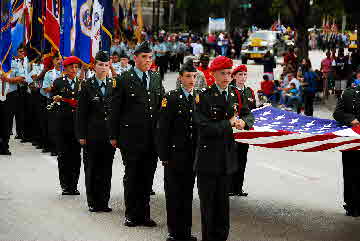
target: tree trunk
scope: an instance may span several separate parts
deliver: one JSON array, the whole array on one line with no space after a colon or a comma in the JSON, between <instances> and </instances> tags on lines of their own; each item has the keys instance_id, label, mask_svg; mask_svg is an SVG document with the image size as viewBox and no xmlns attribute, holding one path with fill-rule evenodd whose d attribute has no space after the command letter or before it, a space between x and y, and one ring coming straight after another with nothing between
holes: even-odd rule
<instances>
[{"instance_id":1,"label":"tree trunk","mask_svg":"<svg viewBox=\"0 0 360 241\"><path fill-rule=\"evenodd\" d=\"M308 28L307 19L309 15L310 9L310 1L308 0L286 0L288 4L289 8L291 12L294 25L297 31L297 40L296 38L295 46L298 50L297 54L299 58L300 62L303 58L308 58L309 46L308 44L309 40L309 34L307 30Z\"/></svg>"}]
</instances>

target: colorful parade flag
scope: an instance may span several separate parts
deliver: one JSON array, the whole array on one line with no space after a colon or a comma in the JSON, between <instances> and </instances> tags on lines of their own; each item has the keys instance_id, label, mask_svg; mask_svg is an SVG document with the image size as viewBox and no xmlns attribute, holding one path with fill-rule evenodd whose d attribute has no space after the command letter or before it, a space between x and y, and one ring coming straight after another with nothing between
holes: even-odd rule
<instances>
[{"instance_id":1,"label":"colorful parade flag","mask_svg":"<svg viewBox=\"0 0 360 241\"><path fill-rule=\"evenodd\" d=\"M281 150L305 152L334 151L360 150L360 127L351 127L340 125L337 121L333 120L321 119L297 114L293 112L285 111L269 106L253 110L255 118L254 130L246 131L234 131L235 141L250 144L257 147L270 148Z\"/></svg>"},{"instance_id":2,"label":"colorful parade flag","mask_svg":"<svg viewBox=\"0 0 360 241\"><path fill-rule=\"evenodd\" d=\"M43 38L44 40L43 33L43 26L42 21L43 11L43 6L42 4L43 0L32 0L32 10L31 8L32 16L31 23L30 44L30 48L34 50L37 54L41 54L43 48L42 46Z\"/></svg>"},{"instance_id":3,"label":"colorful parade flag","mask_svg":"<svg viewBox=\"0 0 360 241\"><path fill-rule=\"evenodd\" d=\"M73 28L73 24L72 9L71 0L62 0L62 7L60 23L60 54L64 57L68 57L72 55L71 52L71 32Z\"/></svg>"},{"instance_id":4,"label":"colorful parade flag","mask_svg":"<svg viewBox=\"0 0 360 241\"><path fill-rule=\"evenodd\" d=\"M101 29L103 22L104 11L104 7L100 4L99 0L94 0L92 7L92 15L91 22L92 20L91 35L91 58L95 60L95 56L100 49L101 35Z\"/></svg>"},{"instance_id":5,"label":"colorful parade flag","mask_svg":"<svg viewBox=\"0 0 360 241\"><path fill-rule=\"evenodd\" d=\"M51 43L52 47L58 51L59 51L60 43L60 19L61 1L59 0L46 0L46 5L45 10L46 10L43 25L44 23L44 37Z\"/></svg>"},{"instance_id":6,"label":"colorful parade flag","mask_svg":"<svg viewBox=\"0 0 360 241\"><path fill-rule=\"evenodd\" d=\"M11 62L12 58L11 51L12 46L11 35L11 29L12 9L11 0L1 0L0 3L0 71L2 71L6 73L10 71L11 69Z\"/></svg>"},{"instance_id":7,"label":"colorful parade flag","mask_svg":"<svg viewBox=\"0 0 360 241\"><path fill-rule=\"evenodd\" d=\"M138 43L142 42L142 38L143 24L142 9L141 4L142 3L138 2L137 9L137 27L135 33L135 37L136 35L137 41Z\"/></svg>"},{"instance_id":8,"label":"colorful parade flag","mask_svg":"<svg viewBox=\"0 0 360 241\"><path fill-rule=\"evenodd\" d=\"M103 19L101 29L101 49L105 51L110 51L110 49L112 41L114 25L113 8L113 1L111 0L100 0L102 7L103 5L104 10Z\"/></svg>"},{"instance_id":9,"label":"colorful parade flag","mask_svg":"<svg viewBox=\"0 0 360 241\"><path fill-rule=\"evenodd\" d=\"M75 55L82 61L87 64L90 64L91 58L91 48L92 26L92 15L91 11L92 7L92 0L77 0L76 23L76 30L75 51Z\"/></svg>"}]
</instances>

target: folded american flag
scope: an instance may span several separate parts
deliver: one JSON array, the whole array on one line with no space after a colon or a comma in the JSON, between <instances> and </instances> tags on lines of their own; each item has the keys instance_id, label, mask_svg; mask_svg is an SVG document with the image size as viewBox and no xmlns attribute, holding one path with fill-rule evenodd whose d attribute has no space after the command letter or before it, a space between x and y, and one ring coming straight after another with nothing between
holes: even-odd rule
<instances>
[{"instance_id":1,"label":"folded american flag","mask_svg":"<svg viewBox=\"0 0 360 241\"><path fill-rule=\"evenodd\" d=\"M284 111L270 106L266 106L252 111L255 117L254 130L244 131L234 130L234 137L237 142L246 143L259 147L280 149L282 150L308 152L331 151L337 151L360 150L360 127L351 127L340 125L337 121L317 118L300 115L293 112Z\"/></svg>"}]
</instances>

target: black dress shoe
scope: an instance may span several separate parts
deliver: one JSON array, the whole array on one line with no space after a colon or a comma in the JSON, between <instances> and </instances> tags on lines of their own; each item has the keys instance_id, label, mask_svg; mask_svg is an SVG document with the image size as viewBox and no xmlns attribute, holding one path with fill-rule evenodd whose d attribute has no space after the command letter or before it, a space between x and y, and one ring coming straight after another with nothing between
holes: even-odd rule
<instances>
[{"instance_id":1,"label":"black dress shoe","mask_svg":"<svg viewBox=\"0 0 360 241\"><path fill-rule=\"evenodd\" d=\"M42 145L38 145L34 147L37 149L42 149L43 148Z\"/></svg>"},{"instance_id":2,"label":"black dress shoe","mask_svg":"<svg viewBox=\"0 0 360 241\"><path fill-rule=\"evenodd\" d=\"M150 219L146 219L143 223L142 221L140 225L142 226L149 227L156 227L157 225L157 223L153 220L149 218Z\"/></svg>"},{"instance_id":3,"label":"black dress shoe","mask_svg":"<svg viewBox=\"0 0 360 241\"><path fill-rule=\"evenodd\" d=\"M360 211L357 209L349 209L351 210L346 210L346 216L355 217L359 217L360 215Z\"/></svg>"},{"instance_id":4,"label":"black dress shoe","mask_svg":"<svg viewBox=\"0 0 360 241\"><path fill-rule=\"evenodd\" d=\"M106 206L101 208L102 212L112 212L112 208Z\"/></svg>"},{"instance_id":5,"label":"black dress shoe","mask_svg":"<svg viewBox=\"0 0 360 241\"><path fill-rule=\"evenodd\" d=\"M150 193L151 196L156 195L156 194L152 189Z\"/></svg>"},{"instance_id":6,"label":"black dress shoe","mask_svg":"<svg viewBox=\"0 0 360 241\"><path fill-rule=\"evenodd\" d=\"M249 194L243 191L242 191L238 193L237 192L237 196L247 197L248 195Z\"/></svg>"},{"instance_id":7,"label":"black dress shoe","mask_svg":"<svg viewBox=\"0 0 360 241\"><path fill-rule=\"evenodd\" d=\"M229 192L228 195L231 196L235 196L238 195L234 192Z\"/></svg>"},{"instance_id":8,"label":"black dress shoe","mask_svg":"<svg viewBox=\"0 0 360 241\"><path fill-rule=\"evenodd\" d=\"M80 195L80 192L79 191L75 189L76 190L67 189L63 189L62 194L63 195Z\"/></svg>"},{"instance_id":9,"label":"black dress shoe","mask_svg":"<svg viewBox=\"0 0 360 241\"><path fill-rule=\"evenodd\" d=\"M58 155L57 152L51 152L50 156L57 156Z\"/></svg>"},{"instance_id":10,"label":"black dress shoe","mask_svg":"<svg viewBox=\"0 0 360 241\"><path fill-rule=\"evenodd\" d=\"M197 238L193 236L189 236L191 237L187 240L192 241L197 241Z\"/></svg>"},{"instance_id":11,"label":"black dress shoe","mask_svg":"<svg viewBox=\"0 0 360 241\"><path fill-rule=\"evenodd\" d=\"M51 151L47 148L44 148L42 151L42 153L49 153Z\"/></svg>"},{"instance_id":12,"label":"black dress shoe","mask_svg":"<svg viewBox=\"0 0 360 241\"><path fill-rule=\"evenodd\" d=\"M6 155L10 156L12 153L8 150L2 150L4 151L0 151L0 155Z\"/></svg>"},{"instance_id":13,"label":"black dress shoe","mask_svg":"<svg viewBox=\"0 0 360 241\"><path fill-rule=\"evenodd\" d=\"M101 209L97 207L95 207L89 206L89 207L88 211L91 212L101 212Z\"/></svg>"},{"instance_id":14,"label":"black dress shoe","mask_svg":"<svg viewBox=\"0 0 360 241\"><path fill-rule=\"evenodd\" d=\"M125 218L124 225L125 226L130 227L134 227L138 226L137 222L134 220L127 218Z\"/></svg>"}]
</instances>

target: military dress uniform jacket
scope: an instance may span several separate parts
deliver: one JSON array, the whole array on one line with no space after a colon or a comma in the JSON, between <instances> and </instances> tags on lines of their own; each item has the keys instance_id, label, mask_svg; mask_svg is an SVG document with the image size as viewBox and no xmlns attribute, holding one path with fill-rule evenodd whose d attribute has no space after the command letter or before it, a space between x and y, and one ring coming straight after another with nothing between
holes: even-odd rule
<instances>
[{"instance_id":1,"label":"military dress uniform jacket","mask_svg":"<svg viewBox=\"0 0 360 241\"><path fill-rule=\"evenodd\" d=\"M159 138L158 143L158 152L161 161L166 161L169 168L173 168L179 171L192 171L193 167L196 144L196 129L193 122L194 107L195 103L194 101L195 97L191 99L187 99L182 89L181 88L169 92L163 100L159 121L158 130L158 134ZM193 96L196 95L195 90Z\"/></svg>"},{"instance_id":2,"label":"military dress uniform jacket","mask_svg":"<svg viewBox=\"0 0 360 241\"><path fill-rule=\"evenodd\" d=\"M345 90L344 91L342 95L338 100L336 108L333 114L334 119L344 125L346 125L350 126L352 121L356 119L360 121L360 85L359 87L353 88L349 88Z\"/></svg>"},{"instance_id":3,"label":"military dress uniform jacket","mask_svg":"<svg viewBox=\"0 0 360 241\"><path fill-rule=\"evenodd\" d=\"M238 169L238 165L236 159L235 143L233 135L233 130L229 121L235 114L235 112L239 112L238 107L239 106L237 93L234 87L229 86L227 100L226 102L224 98L215 84L214 84L203 91L200 95L196 97L196 103L195 122L199 130L197 147L194 168L197 173L201 173L215 175L228 175L232 174ZM240 105L241 107L240 113L247 126L251 126L253 122L253 117L251 117L249 108L245 105Z\"/></svg>"},{"instance_id":4,"label":"military dress uniform jacket","mask_svg":"<svg viewBox=\"0 0 360 241\"><path fill-rule=\"evenodd\" d=\"M123 73L118 80L111 103L110 126L110 135L111 139L116 139L120 148L130 152L135 152L143 150L148 150L155 147L155 141L154 137L156 125L158 118L162 99L164 95L164 89L162 85L162 81L160 75L156 72L148 71L150 78L149 89L145 89L140 78L139 78L133 68L131 70Z\"/></svg>"},{"instance_id":5,"label":"military dress uniform jacket","mask_svg":"<svg viewBox=\"0 0 360 241\"><path fill-rule=\"evenodd\" d=\"M110 112L110 106L113 89L113 87L116 83L116 79L106 78L105 83L105 94L103 94L96 78L92 76L92 78L86 80L86 82L82 84L78 105L77 111L78 131L79 139L85 139L93 141L108 141L110 133L109 132L109 122L108 120Z\"/></svg>"},{"instance_id":6,"label":"military dress uniform jacket","mask_svg":"<svg viewBox=\"0 0 360 241\"><path fill-rule=\"evenodd\" d=\"M62 101L61 101L59 107L57 104L55 108L58 128L57 129L59 132L64 131L73 131L75 122L75 108L71 107L71 105ZM74 79L75 83L74 85L74 89L72 89L67 77L63 76L54 80L53 85L53 93L52 91L53 96L59 95L63 98L71 99L74 100L78 100L79 94L81 87L81 82L76 78Z\"/></svg>"}]
</instances>

